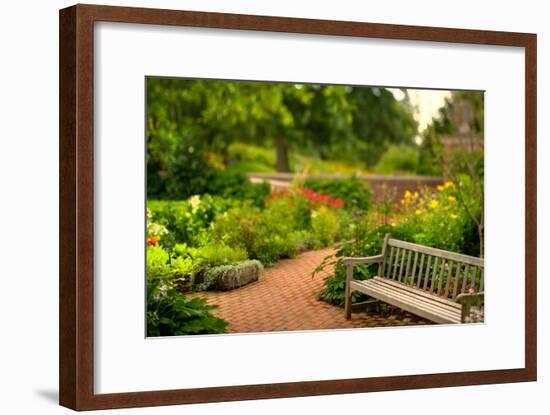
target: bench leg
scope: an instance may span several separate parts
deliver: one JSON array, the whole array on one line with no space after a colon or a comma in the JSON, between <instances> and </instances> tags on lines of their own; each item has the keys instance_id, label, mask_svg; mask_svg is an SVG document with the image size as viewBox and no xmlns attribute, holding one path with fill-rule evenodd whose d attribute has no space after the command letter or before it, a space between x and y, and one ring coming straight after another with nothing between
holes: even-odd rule
<instances>
[{"instance_id":1,"label":"bench leg","mask_svg":"<svg viewBox=\"0 0 550 415\"><path fill-rule=\"evenodd\" d=\"M350 293L348 289L346 289L345 306L345 318L349 320L351 317L351 313L352 311Z\"/></svg>"},{"instance_id":2,"label":"bench leg","mask_svg":"<svg viewBox=\"0 0 550 415\"><path fill-rule=\"evenodd\" d=\"M352 266L347 266L346 272L346 276L345 299L345 318L349 320L351 318L352 308L352 302L351 295L350 282L352 278L353 270Z\"/></svg>"}]
</instances>

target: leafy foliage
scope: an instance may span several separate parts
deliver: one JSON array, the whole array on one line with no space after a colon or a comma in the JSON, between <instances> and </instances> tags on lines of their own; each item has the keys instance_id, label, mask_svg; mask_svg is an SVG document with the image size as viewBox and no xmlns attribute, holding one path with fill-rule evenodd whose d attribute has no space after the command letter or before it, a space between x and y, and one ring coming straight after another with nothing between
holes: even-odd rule
<instances>
[{"instance_id":1,"label":"leafy foliage","mask_svg":"<svg viewBox=\"0 0 550 415\"><path fill-rule=\"evenodd\" d=\"M224 333L228 323L224 320L216 317L210 312L218 306L208 305L205 299L196 297L191 299L187 298L179 292L173 288L162 288L161 281L156 281L151 281L147 286L147 336L153 337L160 336L185 335L192 334L209 334Z\"/></svg>"},{"instance_id":2,"label":"leafy foliage","mask_svg":"<svg viewBox=\"0 0 550 415\"><path fill-rule=\"evenodd\" d=\"M235 247L240 247L245 250L250 258L259 260L264 264L268 265L282 257L294 257L300 247L299 242L294 236L294 221L291 207L287 205L288 209L284 209L284 204L280 203L262 211L251 207L237 207L230 210L220 217L213 223L209 236L213 242L217 241Z\"/></svg>"},{"instance_id":3,"label":"leafy foliage","mask_svg":"<svg viewBox=\"0 0 550 415\"><path fill-rule=\"evenodd\" d=\"M166 247L172 247L177 243L185 243L190 245L194 245L198 244L201 232L209 226L216 216L224 212L237 203L234 200L216 196L204 195L202 196L193 196L185 201L155 200L148 200L147 205L153 220L168 229L168 234L162 237L162 244Z\"/></svg>"},{"instance_id":4,"label":"leafy foliage","mask_svg":"<svg viewBox=\"0 0 550 415\"><path fill-rule=\"evenodd\" d=\"M344 257L371 256L380 254L383 237L390 230L390 226L378 226L367 217L363 217L363 221L358 221L353 230L353 237L341 243L338 247L337 253L326 258L321 265L317 268L316 272L320 271L328 264L334 263L334 274L324 279L324 287L319 298L329 303L335 305L342 306L344 301L346 274L345 266L341 263L340 258ZM363 280L370 278L376 275L377 269L377 264L354 266L354 279ZM353 292L352 301L359 301L365 297L357 292Z\"/></svg>"},{"instance_id":5,"label":"leafy foliage","mask_svg":"<svg viewBox=\"0 0 550 415\"><path fill-rule=\"evenodd\" d=\"M372 197L373 196L367 181L354 177L348 177L350 178L332 179L306 179L303 185L305 188L336 197L344 201L346 207L351 208L358 208L366 211L370 205Z\"/></svg>"},{"instance_id":6,"label":"leafy foliage","mask_svg":"<svg viewBox=\"0 0 550 415\"><path fill-rule=\"evenodd\" d=\"M410 143L416 132L417 125L407 104L396 100L391 92L383 88L256 82L147 78L147 198L181 200L195 194L211 192L210 181L215 181L217 172L230 167L241 173L249 170L272 171L275 167L280 171L290 170L288 152L309 155L318 160L344 160L373 166L391 143ZM256 146L253 154L238 154L243 148L234 147L235 142ZM279 151L273 152L257 151L260 145Z\"/></svg>"},{"instance_id":7,"label":"leafy foliage","mask_svg":"<svg viewBox=\"0 0 550 415\"><path fill-rule=\"evenodd\" d=\"M324 288L321 294L323 300L335 305L343 306L345 290L346 270L339 258L349 256L372 256L380 254L385 233L389 233L395 238L411 242L475 256L479 256L480 248L475 223L466 212L461 203L467 203L474 215L480 215L480 206L474 196L474 184L468 176L462 175L458 183L448 182L438 187L436 191L426 189L420 193L405 192L401 205L399 221L390 225L380 225L369 215L357 221L352 233L345 242L340 244L336 254L325 259L316 272L320 271L329 263L335 263L335 273L324 280ZM354 278L360 280L371 278L377 274L377 264L354 266ZM353 302L362 297L360 293L353 293Z\"/></svg>"},{"instance_id":8,"label":"leafy foliage","mask_svg":"<svg viewBox=\"0 0 550 415\"><path fill-rule=\"evenodd\" d=\"M266 182L254 184L251 183L245 173L234 168L230 168L222 171L217 171L211 176L206 191L212 194L221 196L225 198L232 198L238 200L244 200L256 206L262 206L264 198L268 196L270 192L270 185Z\"/></svg>"},{"instance_id":9,"label":"leafy foliage","mask_svg":"<svg viewBox=\"0 0 550 415\"><path fill-rule=\"evenodd\" d=\"M392 174L396 173L405 174L414 174L417 172L419 165L419 153L417 148L415 147L404 145L391 145L388 149L381 157L376 167L376 172L384 174Z\"/></svg>"},{"instance_id":10,"label":"leafy foliage","mask_svg":"<svg viewBox=\"0 0 550 415\"><path fill-rule=\"evenodd\" d=\"M147 251L146 273L147 277L147 336L158 336L221 333L225 332L227 322L212 315L211 311L216 307L207 304L206 300L199 298L188 299L174 288L173 270L170 261L170 255L160 246L148 246Z\"/></svg>"},{"instance_id":11,"label":"leafy foliage","mask_svg":"<svg viewBox=\"0 0 550 415\"><path fill-rule=\"evenodd\" d=\"M242 248L237 246L235 247L230 247L224 244L219 243L215 244L210 243L197 247L190 247L185 244L178 244L173 248L173 259L179 259L181 258L190 259L193 265L192 272L196 272L205 268L238 263L247 259L247 252Z\"/></svg>"},{"instance_id":12,"label":"leafy foliage","mask_svg":"<svg viewBox=\"0 0 550 415\"><path fill-rule=\"evenodd\" d=\"M319 209L312 211L312 217L311 221L312 225L313 237L315 241L315 247L320 248L332 245L335 241L338 235L340 227L339 218L335 212L325 206L321 206Z\"/></svg>"}]
</instances>

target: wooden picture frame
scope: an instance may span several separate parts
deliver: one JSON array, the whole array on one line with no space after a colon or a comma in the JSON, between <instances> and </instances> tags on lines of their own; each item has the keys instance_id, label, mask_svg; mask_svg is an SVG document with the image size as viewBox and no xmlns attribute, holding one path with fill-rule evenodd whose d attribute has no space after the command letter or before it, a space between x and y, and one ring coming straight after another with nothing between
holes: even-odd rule
<instances>
[{"instance_id":1,"label":"wooden picture frame","mask_svg":"<svg viewBox=\"0 0 550 415\"><path fill-rule=\"evenodd\" d=\"M409 26L200 12L85 5L76 5L60 11L60 234L59 314L60 404L76 410L86 410L289 397L487 384L532 381L537 379L536 266L537 233L536 224L536 127L537 123L536 62L537 39L535 34ZM111 394L94 394L94 368L94 281L94 201L93 197L94 169L93 109L94 21L130 23L312 34L486 45L514 46L525 49L525 253L525 367L516 369L315 381L121 393Z\"/></svg>"}]
</instances>

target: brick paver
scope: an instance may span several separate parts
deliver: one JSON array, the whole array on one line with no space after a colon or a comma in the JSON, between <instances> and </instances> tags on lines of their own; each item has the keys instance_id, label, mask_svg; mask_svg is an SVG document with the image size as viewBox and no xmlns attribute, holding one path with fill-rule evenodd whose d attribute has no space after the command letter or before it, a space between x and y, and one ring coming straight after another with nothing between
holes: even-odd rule
<instances>
[{"instance_id":1,"label":"brick paver","mask_svg":"<svg viewBox=\"0 0 550 415\"><path fill-rule=\"evenodd\" d=\"M214 310L214 314L228 321L228 332L233 333L325 329L367 327L396 326L427 324L426 321L407 313L398 312L388 316L370 313L352 313L352 320L345 320L343 308L330 305L317 299L324 283L323 278L332 272L331 267L312 278L311 273L319 265L323 258L333 252L331 248L321 250L303 252L293 259L280 260L275 266L265 269L259 281L231 291L223 292L201 292L196 295L206 298L210 304L218 304L218 308Z\"/></svg>"}]
</instances>

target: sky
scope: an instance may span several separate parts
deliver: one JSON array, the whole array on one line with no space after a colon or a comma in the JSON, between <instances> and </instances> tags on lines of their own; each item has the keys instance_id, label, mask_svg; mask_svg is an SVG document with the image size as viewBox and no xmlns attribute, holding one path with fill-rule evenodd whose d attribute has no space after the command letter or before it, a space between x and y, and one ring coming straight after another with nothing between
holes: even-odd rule
<instances>
[{"instance_id":1,"label":"sky","mask_svg":"<svg viewBox=\"0 0 550 415\"><path fill-rule=\"evenodd\" d=\"M418 130L418 134L416 138L417 143L421 142L420 135L431 123L433 118L438 115L438 111L445 103L445 98L450 97L452 91L443 90L408 89L409 99L415 110L414 116L419 125ZM397 100L401 100L405 98L405 94L401 89L393 88L388 88L394 95Z\"/></svg>"}]
</instances>

